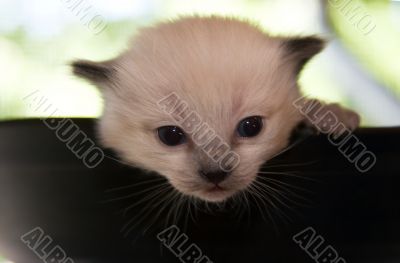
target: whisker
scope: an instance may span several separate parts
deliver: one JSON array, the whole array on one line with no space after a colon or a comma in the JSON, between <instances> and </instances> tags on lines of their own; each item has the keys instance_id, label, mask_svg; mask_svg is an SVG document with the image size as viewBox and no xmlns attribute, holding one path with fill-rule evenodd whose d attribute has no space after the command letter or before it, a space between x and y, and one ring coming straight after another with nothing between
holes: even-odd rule
<instances>
[{"instance_id":1,"label":"whisker","mask_svg":"<svg viewBox=\"0 0 400 263\"><path fill-rule=\"evenodd\" d=\"M147 216L153 211L161 204L163 204L163 202L165 202L164 198L162 198L155 203L153 202L151 205L146 206L146 208L142 209L141 212L134 217L125 224L121 230L121 232L125 232L124 236L127 237L132 230L140 224L143 220L147 219ZM138 218L141 217L141 219L134 224L132 226L131 224L136 221L137 217ZM169 192L167 196L168 198L172 193L173 195L173 192ZM149 206L153 208L151 209L147 209L150 207Z\"/></svg>"},{"instance_id":2,"label":"whisker","mask_svg":"<svg viewBox=\"0 0 400 263\"><path fill-rule=\"evenodd\" d=\"M312 192L304 188L287 183L283 182L283 181L268 177L263 177L261 176L257 178L259 179L271 182L276 184L285 186L290 188L294 189L311 194L312 194Z\"/></svg>"},{"instance_id":3,"label":"whisker","mask_svg":"<svg viewBox=\"0 0 400 263\"><path fill-rule=\"evenodd\" d=\"M272 159L280 155L281 155L286 152L293 148L304 141L309 137L311 136L309 135L307 136L302 137L295 141L291 144L276 154L271 157L270 159Z\"/></svg>"},{"instance_id":4,"label":"whisker","mask_svg":"<svg viewBox=\"0 0 400 263\"><path fill-rule=\"evenodd\" d=\"M168 183L164 183L162 184L156 185L138 192L135 192L125 196L115 198L102 201L99 202L103 204L108 203L123 200L139 195L149 192L155 189L157 189L163 186L168 185Z\"/></svg>"},{"instance_id":5,"label":"whisker","mask_svg":"<svg viewBox=\"0 0 400 263\"><path fill-rule=\"evenodd\" d=\"M273 202L273 200L274 198L277 202L282 203L279 197L268 191L269 188L263 189L265 188L260 188L257 184L260 182L254 181L256 182L254 185L256 188L263 192L268 196L271 198L266 198L265 200L270 203L278 213L283 220L288 220L289 222L293 220L280 208Z\"/></svg>"},{"instance_id":6,"label":"whisker","mask_svg":"<svg viewBox=\"0 0 400 263\"><path fill-rule=\"evenodd\" d=\"M168 208L171 202L172 202L172 198L170 194L169 197L168 195L169 199L167 199L167 200L164 204L162 208L160 209L159 210L153 218L153 219L149 224L149 226L142 232L144 233L148 232L147 231L157 220L166 208ZM174 189L173 191L175 191Z\"/></svg>"},{"instance_id":7,"label":"whisker","mask_svg":"<svg viewBox=\"0 0 400 263\"><path fill-rule=\"evenodd\" d=\"M261 168L273 168L288 167L305 166L311 165L319 162L317 161L319 160L313 160L315 161L311 161L302 163L296 163L280 164L268 163L268 162L264 164Z\"/></svg>"},{"instance_id":8,"label":"whisker","mask_svg":"<svg viewBox=\"0 0 400 263\"><path fill-rule=\"evenodd\" d=\"M250 198L246 195L249 194L250 196L250 193L248 189L244 189L246 190L242 192L242 195L244 202L245 207L248 212L247 215L247 222L250 222L251 218L251 207L249 199Z\"/></svg>"},{"instance_id":9,"label":"whisker","mask_svg":"<svg viewBox=\"0 0 400 263\"><path fill-rule=\"evenodd\" d=\"M132 166L132 164L127 162L125 162L121 160L114 158L105 154L103 155L109 159L124 165L128 166Z\"/></svg>"},{"instance_id":10,"label":"whisker","mask_svg":"<svg viewBox=\"0 0 400 263\"><path fill-rule=\"evenodd\" d=\"M265 175L284 175L284 176L296 178L310 181L317 182L321 182L318 180L313 178L305 177L307 176L302 176L291 173L289 173L294 171L284 172L266 171L261 170L261 171L258 172L258 174Z\"/></svg>"},{"instance_id":11,"label":"whisker","mask_svg":"<svg viewBox=\"0 0 400 263\"><path fill-rule=\"evenodd\" d=\"M193 223L196 223L196 214L194 214L193 215L192 210L191 208L193 203L194 211L195 213L196 211L196 206L195 199L191 196L188 197L189 207L189 214L191 219Z\"/></svg>"},{"instance_id":12,"label":"whisker","mask_svg":"<svg viewBox=\"0 0 400 263\"><path fill-rule=\"evenodd\" d=\"M259 205L258 206L258 201L255 199L256 204L264 221L267 222L271 221L273 223L275 230L279 232L278 229L277 225L271 213L270 213L268 205L265 203L264 199L265 199L262 195L254 185L253 183L251 186L250 184L249 190L251 190L250 193L254 192L254 197L259 199L261 201L265 208L266 213L267 213L270 220L268 220L266 219L263 211Z\"/></svg>"},{"instance_id":13,"label":"whisker","mask_svg":"<svg viewBox=\"0 0 400 263\"><path fill-rule=\"evenodd\" d=\"M263 195L261 192L260 194L260 198L263 200L265 200L266 204L265 203L267 214L268 214L273 226L273 228L276 234L278 235L280 234L278 222L276 221L280 221L275 217L283 218L283 220L285 220L283 215L282 215L283 213L284 212L279 209L277 209L273 206L268 205L269 202L270 202L274 203L271 201L268 201L269 195ZM273 209L272 209L273 207L278 214L276 215L278 216L274 216Z\"/></svg>"},{"instance_id":14,"label":"whisker","mask_svg":"<svg viewBox=\"0 0 400 263\"><path fill-rule=\"evenodd\" d=\"M185 198L183 194L179 194L179 199L178 199L176 208L173 219L174 219L174 224L178 224L179 216L179 210L181 209L182 203L184 199Z\"/></svg>"},{"instance_id":15,"label":"whisker","mask_svg":"<svg viewBox=\"0 0 400 263\"><path fill-rule=\"evenodd\" d=\"M190 217L189 215L190 213L190 199L187 197L184 198L184 203L183 208L187 207L186 208L186 211L185 216L183 228L184 228L184 232L186 232L188 225Z\"/></svg>"},{"instance_id":16,"label":"whisker","mask_svg":"<svg viewBox=\"0 0 400 263\"><path fill-rule=\"evenodd\" d=\"M127 189L143 185L160 181L164 181L165 179L161 177L158 177L153 179L131 184L109 189L103 192L105 193L109 193L113 192Z\"/></svg>"},{"instance_id":17,"label":"whisker","mask_svg":"<svg viewBox=\"0 0 400 263\"><path fill-rule=\"evenodd\" d=\"M260 185L265 187L272 191L281 197L285 199L293 204L300 206L306 206L306 204L300 203L288 197L288 195L284 192L280 190L266 184L264 184L260 182L258 182ZM296 195L294 196L300 199L301 199L306 202L310 202L311 201L301 196L296 194L289 190L290 193ZM287 208L292 209L292 207L288 205L284 204ZM281 201L283 202L284 201L280 199L280 201ZM288 189L284 189L287 191L288 191Z\"/></svg>"},{"instance_id":18,"label":"whisker","mask_svg":"<svg viewBox=\"0 0 400 263\"><path fill-rule=\"evenodd\" d=\"M169 226L169 224L175 224L174 223L173 221L170 223L171 220L170 220L173 215L174 211L177 208L174 206L172 206L169 210L166 217L165 228ZM172 202L170 203L175 203L180 196L181 195L178 191L174 191L170 201Z\"/></svg>"},{"instance_id":19,"label":"whisker","mask_svg":"<svg viewBox=\"0 0 400 263\"><path fill-rule=\"evenodd\" d=\"M149 195L148 195L142 199L141 199L133 204L125 208L124 211L123 215L126 216L127 213L132 209L138 205L143 203L149 200L150 199L154 199L152 198L156 197L162 193L163 193L170 190L170 188L169 187L165 187L159 191L152 192L154 193ZM157 189L161 188L162 187L166 185L159 185Z\"/></svg>"},{"instance_id":20,"label":"whisker","mask_svg":"<svg viewBox=\"0 0 400 263\"><path fill-rule=\"evenodd\" d=\"M278 185L280 187L281 187L293 194L298 198L304 201L305 201L305 203L301 203L294 199L289 198L285 193L273 187L268 185L265 183L258 182L260 185L265 187L271 191L275 192L278 195L285 199L292 204L296 205L299 207L310 207L312 203L311 201L303 196L298 195L287 189L283 187ZM298 216L302 216L298 210L296 209L291 205L285 204L287 203L283 200L275 198L279 201L286 207L296 214Z\"/></svg>"}]
</instances>

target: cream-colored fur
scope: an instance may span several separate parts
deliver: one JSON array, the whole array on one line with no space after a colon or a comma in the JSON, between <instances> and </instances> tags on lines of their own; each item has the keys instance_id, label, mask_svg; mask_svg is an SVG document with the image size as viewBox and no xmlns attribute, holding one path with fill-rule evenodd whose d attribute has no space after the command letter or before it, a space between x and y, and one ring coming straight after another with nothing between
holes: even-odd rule
<instances>
[{"instance_id":1,"label":"cream-colored fur","mask_svg":"<svg viewBox=\"0 0 400 263\"><path fill-rule=\"evenodd\" d=\"M283 47L284 38L270 37L252 24L234 19L214 17L189 17L143 29L134 39L127 50L113 60L103 63L103 66L111 69L112 77L105 79L90 79L102 89L105 102L104 112L99 124L99 133L104 145L115 149L125 161L139 167L157 172L166 177L172 185L182 193L210 201L222 201L250 185L255 178L261 165L284 148L293 129L303 118L291 103L300 96L297 84L296 57ZM199 163L194 154L199 148L189 142L176 147L169 147L162 144L155 131L160 126L175 125L171 118L157 107L157 102L173 91L188 103L191 109L199 114L204 122L211 126L217 133L240 157L240 163L228 178L220 184L224 191L207 191L213 186L198 175ZM264 116L264 126L262 131L257 137L245 139L237 137L235 131L238 122L244 118L255 115Z\"/></svg>"}]
</instances>

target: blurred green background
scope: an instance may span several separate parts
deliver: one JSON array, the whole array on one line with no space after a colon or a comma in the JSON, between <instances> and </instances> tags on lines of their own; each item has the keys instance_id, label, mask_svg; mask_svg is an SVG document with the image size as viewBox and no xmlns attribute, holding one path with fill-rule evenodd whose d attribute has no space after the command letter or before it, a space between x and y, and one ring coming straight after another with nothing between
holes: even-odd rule
<instances>
[{"instance_id":1,"label":"blurred green background","mask_svg":"<svg viewBox=\"0 0 400 263\"><path fill-rule=\"evenodd\" d=\"M155 1L119 0L113 2L105 1L83 1L81 5L72 6L77 0L61 0L57 1L43 0L3 0L0 4L0 68L1 72L0 85L0 120L41 116L46 116L46 112L30 107L24 98L36 90L57 109L57 116L97 117L101 112L101 100L99 94L95 88L71 76L67 63L76 58L84 58L96 60L111 58L124 49L129 38L133 36L139 27L150 25L156 21L177 17L182 14L210 14L233 15L258 21L268 31L275 34L297 35L318 34L332 40L332 47L312 61L303 74L300 80L302 88L305 94L326 100L340 102L360 112L363 118L363 125L400 125L400 80L397 76L400 72L400 5L399 1L313 0L227 0L179 1L175 0ZM94 30L95 25L99 25L102 31ZM94 18L90 26L86 22Z\"/></svg>"},{"instance_id":2,"label":"blurred green background","mask_svg":"<svg viewBox=\"0 0 400 263\"><path fill-rule=\"evenodd\" d=\"M26 97L36 91L40 96L58 110L56 116L96 117L101 114L102 103L98 91L92 86L72 76L67 63L77 58L99 60L111 58L124 49L129 38L135 35L138 28L150 25L157 21L173 18L185 14L209 14L232 15L257 21L270 33L284 35L295 35L318 34L331 40L328 48L311 62L301 76L300 83L305 94L323 99L330 102L339 102L361 113L364 126L387 126L400 125L400 1L324 0L189 0L185 1L171 0L119 0L113 1L99 0L95 1L61 0L1 0L0 8L0 120L28 118L49 115L43 109L39 110L32 107ZM0 262L7 262L5 258L0 257Z\"/></svg>"}]
</instances>

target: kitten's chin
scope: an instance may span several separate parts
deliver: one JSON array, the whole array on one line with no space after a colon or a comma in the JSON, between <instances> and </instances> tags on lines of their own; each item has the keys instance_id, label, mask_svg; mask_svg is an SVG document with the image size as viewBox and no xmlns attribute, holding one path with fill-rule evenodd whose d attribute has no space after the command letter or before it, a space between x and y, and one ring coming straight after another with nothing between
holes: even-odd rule
<instances>
[{"instance_id":1,"label":"kitten's chin","mask_svg":"<svg viewBox=\"0 0 400 263\"><path fill-rule=\"evenodd\" d=\"M171 184L176 190L184 195L194 197L202 200L208 202L218 203L226 200L232 196L238 191L234 187L221 186L216 186L211 184L205 183L198 183L198 185L194 187L191 185L187 185L179 181L169 180Z\"/></svg>"},{"instance_id":2,"label":"kitten's chin","mask_svg":"<svg viewBox=\"0 0 400 263\"><path fill-rule=\"evenodd\" d=\"M194 194L194 195L203 200L209 202L217 203L225 201L236 193L236 191L228 189L216 187L212 187L210 188L201 190L195 193Z\"/></svg>"},{"instance_id":3,"label":"kitten's chin","mask_svg":"<svg viewBox=\"0 0 400 263\"><path fill-rule=\"evenodd\" d=\"M189 185L176 180L169 180L172 186L179 192L185 195L197 198L202 200L206 202L216 203L220 203L225 201L229 199L238 193L244 190L249 187L254 179L252 178L255 176L248 176L245 178L241 178L241 181L235 180L228 180L223 182L219 185L214 185L210 183L198 182L194 184Z\"/></svg>"}]
</instances>

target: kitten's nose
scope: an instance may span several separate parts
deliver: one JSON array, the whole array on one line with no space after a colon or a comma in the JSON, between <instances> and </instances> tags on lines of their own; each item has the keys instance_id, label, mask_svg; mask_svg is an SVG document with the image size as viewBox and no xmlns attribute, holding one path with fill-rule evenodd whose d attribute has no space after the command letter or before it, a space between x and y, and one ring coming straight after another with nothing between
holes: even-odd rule
<instances>
[{"instance_id":1,"label":"kitten's nose","mask_svg":"<svg viewBox=\"0 0 400 263\"><path fill-rule=\"evenodd\" d=\"M227 178L229 174L228 172L220 171L221 170L217 171L207 172L202 170L200 171L199 172L200 176L212 183L217 185Z\"/></svg>"}]
</instances>

